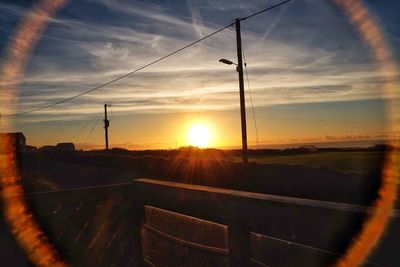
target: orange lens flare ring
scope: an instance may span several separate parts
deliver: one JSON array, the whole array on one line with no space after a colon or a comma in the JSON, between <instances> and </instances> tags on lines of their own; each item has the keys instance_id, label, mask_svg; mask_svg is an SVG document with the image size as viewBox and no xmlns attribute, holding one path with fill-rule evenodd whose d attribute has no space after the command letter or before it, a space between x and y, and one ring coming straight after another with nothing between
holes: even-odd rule
<instances>
[{"instance_id":1,"label":"orange lens flare ring","mask_svg":"<svg viewBox=\"0 0 400 267\"><path fill-rule=\"evenodd\" d=\"M399 154L394 151L386 152L385 161L381 175L381 186L378 192L378 197L373 206L377 210L365 220L361 230L350 245L345 255L338 260L335 266L359 266L365 261L372 250L378 243L384 233L386 226L390 219L396 201L397 193L397 184L399 173ZM391 132L397 128L395 117L399 114L397 109L399 106L394 103L394 91L400 87L394 83L390 77L399 73L395 62L393 61L389 47L385 40L380 27L360 0L333 0L337 5L345 14L360 36L369 47L376 61L378 67L378 71L383 82L382 88L382 93L385 99L387 99L386 106L387 131ZM399 148L396 137L392 144L397 149Z\"/></svg>"},{"instance_id":2,"label":"orange lens flare ring","mask_svg":"<svg viewBox=\"0 0 400 267\"><path fill-rule=\"evenodd\" d=\"M33 264L40 266L66 266L65 262L60 258L57 251L51 244L30 212L23 194L13 143L9 137L4 137L0 142L0 176L1 196L5 218L17 241ZM42 0L31 9L20 23L15 33L10 40L7 50L6 58L0 69L3 80L0 85L1 107L9 113L13 112L17 98L16 90L22 79L26 63L30 57L32 50L40 38L42 32L48 24L52 16L65 4L66 0ZM362 264L379 241L391 216L397 194L397 181L399 173L399 158L395 152L388 152L381 176L382 181L378 198L373 205L376 211L366 219L361 230L350 245L346 254L337 261L336 266L358 266ZM379 26L360 0L333 0L346 15L353 26L370 48L378 64L378 70L384 82L382 92L386 99L390 99L387 103L386 109L389 130L395 127L394 114L398 114L397 106L391 97L398 85L393 83L388 76L398 74L396 63L392 60L390 50L387 45ZM2 121L10 124L9 117ZM393 143L396 148L399 144Z\"/></svg>"},{"instance_id":3,"label":"orange lens flare ring","mask_svg":"<svg viewBox=\"0 0 400 267\"><path fill-rule=\"evenodd\" d=\"M2 207L4 216L16 240L24 251L30 261L37 266L55 266L57 267L66 266L58 254L57 250L53 247L30 212L26 201L23 194L23 189L20 183L20 176L16 160L13 140L6 136L0 140L0 179ZM38 2L24 17L18 26L17 30L10 40L6 52L6 58L1 67L0 72L3 79L0 85L1 106L8 114L12 113L17 97L16 92L23 76L25 66L30 57L32 50L40 38L42 31L45 29L54 13L61 8L65 2L64 0L44 0ZM10 125L9 117L5 117L3 123Z\"/></svg>"}]
</instances>

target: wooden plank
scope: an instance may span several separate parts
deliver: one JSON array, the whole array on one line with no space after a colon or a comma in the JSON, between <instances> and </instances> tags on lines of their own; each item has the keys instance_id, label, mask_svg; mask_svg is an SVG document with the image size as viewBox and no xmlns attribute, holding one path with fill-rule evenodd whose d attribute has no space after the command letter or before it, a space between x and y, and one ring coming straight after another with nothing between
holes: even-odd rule
<instances>
[{"instance_id":1,"label":"wooden plank","mask_svg":"<svg viewBox=\"0 0 400 267\"><path fill-rule=\"evenodd\" d=\"M376 209L366 206L351 204L317 200L283 196L258 193L228 189L205 186L172 182L152 179L141 178L134 181L134 183L139 183L159 186L193 191L213 193L224 195L229 195L233 197L238 197L264 201L284 203L289 204L303 206L322 208L367 214L376 212ZM400 212L397 210L393 210L392 217L400 217Z\"/></svg>"},{"instance_id":2,"label":"wooden plank","mask_svg":"<svg viewBox=\"0 0 400 267\"><path fill-rule=\"evenodd\" d=\"M234 210L231 209L228 219L228 232L229 252L230 266L233 267L250 266L250 247L251 249L250 233L247 222L243 218L243 216Z\"/></svg>"},{"instance_id":3,"label":"wooden plank","mask_svg":"<svg viewBox=\"0 0 400 267\"><path fill-rule=\"evenodd\" d=\"M187 215L228 225L231 263L235 266L247 266L249 253L247 249L251 247L248 240L248 232L250 231L280 238L289 242L298 242L310 247L333 252L338 255L344 253L353 236L358 232L366 215L376 211L368 207L349 204L271 195L179 183L146 179L139 179L134 182L136 187L144 193L146 203L160 208ZM291 251L301 258L307 249L303 248L292 247ZM322 255L315 258L319 261L332 261L332 255ZM392 218L398 218L398 211L394 210ZM381 262L378 258L373 262Z\"/></svg>"},{"instance_id":4,"label":"wooden plank","mask_svg":"<svg viewBox=\"0 0 400 267\"><path fill-rule=\"evenodd\" d=\"M133 258L133 266L137 266L140 267L145 266L144 263L143 259L142 238L142 222L144 221L144 217L145 211L144 204L140 199L136 199L137 204L135 206L132 216L132 224L133 238L131 241L131 254Z\"/></svg>"}]
</instances>

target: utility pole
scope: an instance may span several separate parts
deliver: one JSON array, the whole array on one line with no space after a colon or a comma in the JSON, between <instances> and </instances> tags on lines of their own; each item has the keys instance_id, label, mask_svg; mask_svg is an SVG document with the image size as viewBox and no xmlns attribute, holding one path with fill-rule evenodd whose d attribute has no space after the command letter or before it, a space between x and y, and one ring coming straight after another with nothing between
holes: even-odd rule
<instances>
[{"instance_id":1,"label":"utility pole","mask_svg":"<svg viewBox=\"0 0 400 267\"><path fill-rule=\"evenodd\" d=\"M104 104L104 116L105 116L104 120L105 136L105 144L107 152L109 150L108 139L108 135L109 121L107 117L107 104Z\"/></svg>"},{"instance_id":2,"label":"utility pole","mask_svg":"<svg viewBox=\"0 0 400 267\"><path fill-rule=\"evenodd\" d=\"M237 53L238 61L237 68L239 79L240 101L241 120L242 138L242 155L243 161L244 163L248 163L247 139L246 113L245 106L245 96L244 87L243 70L242 49L241 38L240 21L240 17L235 20L236 31L237 49Z\"/></svg>"}]
</instances>

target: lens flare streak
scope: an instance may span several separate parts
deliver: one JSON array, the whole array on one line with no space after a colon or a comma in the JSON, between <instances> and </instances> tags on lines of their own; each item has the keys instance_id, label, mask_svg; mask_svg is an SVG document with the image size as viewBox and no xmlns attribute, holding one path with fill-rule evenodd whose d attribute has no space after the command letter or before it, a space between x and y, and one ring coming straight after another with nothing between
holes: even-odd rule
<instances>
[{"instance_id":1,"label":"lens flare streak","mask_svg":"<svg viewBox=\"0 0 400 267\"><path fill-rule=\"evenodd\" d=\"M59 256L57 251L49 241L34 218L23 195L23 189L20 183L20 176L13 142L9 136L5 136L0 141L0 176L1 196L4 216L10 228L18 243L24 251L30 261L37 266L66 266ZM33 49L40 38L42 32L55 12L64 5L65 0L43 0L34 6L25 16L19 24L15 33L11 38L8 45L6 53L6 58L1 67L1 76L5 77L0 85L1 101L2 110L9 114L14 110L17 97L18 86L21 81L26 63L29 59ZM9 117L3 118L3 123L10 125Z\"/></svg>"}]
</instances>

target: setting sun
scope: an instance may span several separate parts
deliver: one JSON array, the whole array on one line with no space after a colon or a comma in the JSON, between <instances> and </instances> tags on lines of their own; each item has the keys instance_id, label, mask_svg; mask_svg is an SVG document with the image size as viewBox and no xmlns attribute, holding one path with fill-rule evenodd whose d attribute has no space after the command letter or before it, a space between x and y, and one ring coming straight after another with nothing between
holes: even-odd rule
<instances>
[{"instance_id":1,"label":"setting sun","mask_svg":"<svg viewBox=\"0 0 400 267\"><path fill-rule=\"evenodd\" d=\"M196 124L191 126L188 130L187 135L189 145L200 147L205 147L209 145L210 143L210 133L209 128L204 125L200 124Z\"/></svg>"}]
</instances>

